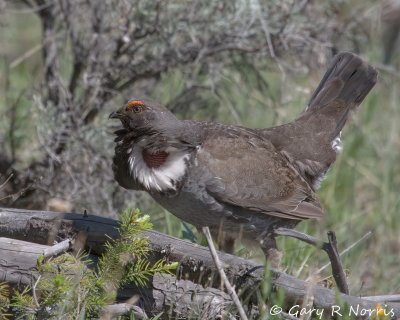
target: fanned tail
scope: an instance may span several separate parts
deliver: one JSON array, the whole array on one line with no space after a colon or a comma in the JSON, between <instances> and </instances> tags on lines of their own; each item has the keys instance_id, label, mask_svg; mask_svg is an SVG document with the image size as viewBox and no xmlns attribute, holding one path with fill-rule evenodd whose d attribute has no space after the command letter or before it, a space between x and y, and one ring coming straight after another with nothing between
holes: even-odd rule
<instances>
[{"instance_id":1,"label":"fanned tail","mask_svg":"<svg viewBox=\"0 0 400 320\"><path fill-rule=\"evenodd\" d=\"M322 79L320 83L312 95L308 104L304 112L312 112L324 107L336 100L340 100L346 106L336 118L336 130L332 134L333 137L337 136L342 129L347 119L349 111L359 105L377 82L377 71L371 66L366 63L358 56L349 52L344 52L335 56L331 64Z\"/></svg>"}]
</instances>

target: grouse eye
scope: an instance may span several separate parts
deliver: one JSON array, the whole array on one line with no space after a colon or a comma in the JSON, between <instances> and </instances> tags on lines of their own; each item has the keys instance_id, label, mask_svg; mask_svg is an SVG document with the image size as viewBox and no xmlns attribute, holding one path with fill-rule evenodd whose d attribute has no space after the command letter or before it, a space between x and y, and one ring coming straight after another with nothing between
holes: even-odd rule
<instances>
[{"instance_id":1,"label":"grouse eye","mask_svg":"<svg viewBox=\"0 0 400 320\"><path fill-rule=\"evenodd\" d=\"M132 107L132 110L136 113L140 113L142 111L143 107L138 105L136 105Z\"/></svg>"},{"instance_id":2,"label":"grouse eye","mask_svg":"<svg viewBox=\"0 0 400 320\"><path fill-rule=\"evenodd\" d=\"M135 113L139 113L143 111L144 107L144 103L142 101L138 100L131 100L133 101L128 102L127 107L129 109L133 109L131 110Z\"/></svg>"}]
</instances>

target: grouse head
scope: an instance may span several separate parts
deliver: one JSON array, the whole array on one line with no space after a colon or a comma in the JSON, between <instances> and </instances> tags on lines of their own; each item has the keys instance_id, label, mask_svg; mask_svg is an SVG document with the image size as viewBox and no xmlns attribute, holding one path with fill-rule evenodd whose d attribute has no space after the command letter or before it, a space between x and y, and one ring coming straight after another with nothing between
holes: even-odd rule
<instances>
[{"instance_id":1,"label":"grouse head","mask_svg":"<svg viewBox=\"0 0 400 320\"><path fill-rule=\"evenodd\" d=\"M179 124L179 120L165 107L159 104L142 100L130 100L120 109L110 114L109 118L114 119L119 119L126 131L133 132L138 136L159 133L163 133L168 134L170 130Z\"/></svg>"},{"instance_id":2,"label":"grouse head","mask_svg":"<svg viewBox=\"0 0 400 320\"><path fill-rule=\"evenodd\" d=\"M120 120L124 128L115 132L117 136L113 169L115 177L120 184L124 187L158 192L175 190L185 174L192 147L180 139L181 134L184 124L179 120L165 107L159 104L142 100L130 100L120 109L110 114L109 118Z\"/></svg>"}]
</instances>

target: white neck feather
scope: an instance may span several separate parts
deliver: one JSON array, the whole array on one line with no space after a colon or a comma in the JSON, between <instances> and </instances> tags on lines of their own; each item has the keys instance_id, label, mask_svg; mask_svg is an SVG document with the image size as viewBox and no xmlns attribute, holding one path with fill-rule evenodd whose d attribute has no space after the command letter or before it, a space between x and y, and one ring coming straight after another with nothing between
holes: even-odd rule
<instances>
[{"instance_id":1,"label":"white neck feather","mask_svg":"<svg viewBox=\"0 0 400 320\"><path fill-rule=\"evenodd\" d=\"M161 191L176 190L177 183L184 177L187 165L186 162L189 159L190 155L187 151L183 151L173 147L169 147L165 150L162 150L169 154L165 162L160 166L156 168L152 168L147 165L143 158L143 147L136 145L132 148L128 161L129 163L130 173L138 182L142 184L144 188L150 191Z\"/></svg>"}]
</instances>

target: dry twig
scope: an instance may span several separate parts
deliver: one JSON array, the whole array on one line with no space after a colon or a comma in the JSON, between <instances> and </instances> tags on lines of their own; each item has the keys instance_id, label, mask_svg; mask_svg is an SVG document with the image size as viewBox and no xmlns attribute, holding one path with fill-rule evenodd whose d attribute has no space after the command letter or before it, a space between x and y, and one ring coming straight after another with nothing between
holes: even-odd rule
<instances>
[{"instance_id":1,"label":"dry twig","mask_svg":"<svg viewBox=\"0 0 400 320\"><path fill-rule=\"evenodd\" d=\"M54 245L49 248L44 250L43 254L45 258L56 256L67 251L72 247L73 243L74 242L70 239L66 239Z\"/></svg>"},{"instance_id":2,"label":"dry twig","mask_svg":"<svg viewBox=\"0 0 400 320\"><path fill-rule=\"evenodd\" d=\"M278 235L292 237L312 245L323 250L327 253L330 260L331 265L332 269L332 273L338 288L342 293L349 294L349 290L348 285L346 279L346 275L343 268L340 257L337 247L337 243L335 233L332 231L328 231L328 242L324 242L316 238L301 232L291 229L283 228L279 228L274 232Z\"/></svg>"},{"instance_id":3,"label":"dry twig","mask_svg":"<svg viewBox=\"0 0 400 320\"><path fill-rule=\"evenodd\" d=\"M207 240L208 246L217 269L224 284L229 294L236 306L238 310L240 316L242 320L248 320L247 316L244 311L243 307L236 293L234 288L230 283L224 271L224 269L219 258L213 243L213 241L208 227L203 227L202 230Z\"/></svg>"}]
</instances>

